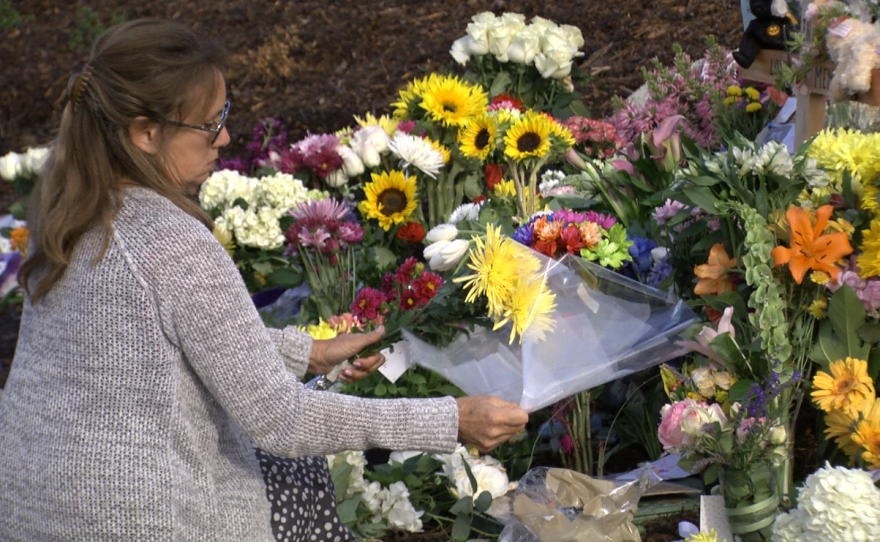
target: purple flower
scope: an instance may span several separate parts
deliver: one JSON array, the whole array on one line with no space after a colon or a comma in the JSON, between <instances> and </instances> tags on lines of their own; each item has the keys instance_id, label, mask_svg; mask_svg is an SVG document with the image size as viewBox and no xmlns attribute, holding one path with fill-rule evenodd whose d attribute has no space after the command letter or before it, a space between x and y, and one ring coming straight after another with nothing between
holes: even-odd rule
<instances>
[{"instance_id":1,"label":"purple flower","mask_svg":"<svg viewBox=\"0 0 880 542\"><path fill-rule=\"evenodd\" d=\"M221 158L218 162L218 169L223 170L233 170L245 174L249 173L251 168L252 163L250 159L239 157L232 157L234 158L225 159Z\"/></svg>"},{"instance_id":2,"label":"purple flower","mask_svg":"<svg viewBox=\"0 0 880 542\"><path fill-rule=\"evenodd\" d=\"M22 254L16 251L6 253L0 253L0 300L17 286L17 273L22 260Z\"/></svg>"},{"instance_id":3,"label":"purple flower","mask_svg":"<svg viewBox=\"0 0 880 542\"><path fill-rule=\"evenodd\" d=\"M524 224L516 229L511 237L517 242L526 246L530 246L532 241L533 232L531 224Z\"/></svg>"},{"instance_id":4,"label":"purple flower","mask_svg":"<svg viewBox=\"0 0 880 542\"><path fill-rule=\"evenodd\" d=\"M584 218L584 221L593 222L605 230L609 229L616 224L616 219L614 216L597 213L594 211L588 211L583 214Z\"/></svg>"},{"instance_id":5,"label":"purple flower","mask_svg":"<svg viewBox=\"0 0 880 542\"><path fill-rule=\"evenodd\" d=\"M632 259L631 265L634 269L638 276L643 276L649 272L653 264L653 260L651 254L651 250L656 247L655 243L650 239L635 237L630 237L632 243L628 249L628 252Z\"/></svg>"},{"instance_id":6,"label":"purple flower","mask_svg":"<svg viewBox=\"0 0 880 542\"><path fill-rule=\"evenodd\" d=\"M658 288L660 283L667 278L672 271L672 266L667 262L667 258L666 257L654 264L646 280L646 284L654 288Z\"/></svg>"},{"instance_id":7,"label":"purple flower","mask_svg":"<svg viewBox=\"0 0 880 542\"><path fill-rule=\"evenodd\" d=\"M833 293L844 284L850 287L855 293L857 297L861 302L865 310L869 312L877 310L880 306L880 279L872 277L866 280L859 277L857 264L851 259L847 263L843 272L838 273L836 282L830 282L826 284L827 288Z\"/></svg>"},{"instance_id":8,"label":"purple flower","mask_svg":"<svg viewBox=\"0 0 880 542\"><path fill-rule=\"evenodd\" d=\"M364 233L363 227L357 221L347 221L340 223L338 233L341 241L348 244L353 244L361 241Z\"/></svg>"}]
</instances>

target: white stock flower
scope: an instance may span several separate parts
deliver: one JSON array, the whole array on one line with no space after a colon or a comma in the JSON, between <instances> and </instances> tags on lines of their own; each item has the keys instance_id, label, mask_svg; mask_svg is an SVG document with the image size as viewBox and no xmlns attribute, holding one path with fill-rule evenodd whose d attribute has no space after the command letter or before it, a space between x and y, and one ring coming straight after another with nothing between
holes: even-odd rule
<instances>
[{"instance_id":1,"label":"white stock flower","mask_svg":"<svg viewBox=\"0 0 880 542\"><path fill-rule=\"evenodd\" d=\"M525 19L524 15L513 13L505 13L501 17L494 20L487 33L489 45L489 52L494 55L499 62L508 62L508 57L507 53L513 39L519 31L526 27Z\"/></svg>"},{"instance_id":2,"label":"white stock flower","mask_svg":"<svg viewBox=\"0 0 880 542\"><path fill-rule=\"evenodd\" d=\"M463 258L467 254L469 246L469 241L462 239L456 239L442 246L439 251L433 254L429 261L429 267L433 270L442 272L454 268Z\"/></svg>"},{"instance_id":3,"label":"white stock flower","mask_svg":"<svg viewBox=\"0 0 880 542\"><path fill-rule=\"evenodd\" d=\"M486 55L489 51L489 42L488 33L490 28L494 23L496 16L491 12L483 12L473 16L471 21L466 28L466 32L470 39L468 43L469 49L473 55Z\"/></svg>"},{"instance_id":4,"label":"white stock flower","mask_svg":"<svg viewBox=\"0 0 880 542\"><path fill-rule=\"evenodd\" d=\"M364 471L367 463L363 452L359 451L348 451L339 453L327 455L328 467L331 470L340 464L344 463L352 466L348 480L348 486L344 498L349 498L356 494L365 492L367 487L364 478Z\"/></svg>"},{"instance_id":5,"label":"white stock flower","mask_svg":"<svg viewBox=\"0 0 880 542\"><path fill-rule=\"evenodd\" d=\"M286 211L294 208L299 204L308 200L308 190L301 181L289 174L280 172L270 176L262 177L256 184L260 195L260 199L262 203L280 211Z\"/></svg>"},{"instance_id":6,"label":"white stock flower","mask_svg":"<svg viewBox=\"0 0 880 542\"><path fill-rule=\"evenodd\" d=\"M388 144L388 149L401 160L404 170L411 166L420 170L433 179L443 167L444 163L442 155L436 150L431 145L427 140L417 136L397 131Z\"/></svg>"},{"instance_id":7,"label":"white stock flower","mask_svg":"<svg viewBox=\"0 0 880 542\"><path fill-rule=\"evenodd\" d=\"M380 512L382 504L381 495L382 497L382 487L378 482L374 481L366 485L361 496L361 501L371 512L376 513ZM381 519L381 515L373 521Z\"/></svg>"},{"instance_id":8,"label":"white stock flower","mask_svg":"<svg viewBox=\"0 0 880 542\"><path fill-rule=\"evenodd\" d=\"M458 230L455 225L448 223L440 224L431 229L426 235L426 240L432 243L439 241L451 241L457 238L458 234Z\"/></svg>"},{"instance_id":9,"label":"white stock flower","mask_svg":"<svg viewBox=\"0 0 880 542\"><path fill-rule=\"evenodd\" d=\"M406 486L403 482L399 481L392 484L386 489L382 489L382 515L387 519L389 526L406 530L410 532L417 532L421 531L423 526L420 517L425 513L422 511L416 511L409 499L409 492Z\"/></svg>"},{"instance_id":10,"label":"white stock flower","mask_svg":"<svg viewBox=\"0 0 880 542\"><path fill-rule=\"evenodd\" d=\"M388 136L384 130L380 126L374 125L369 125L360 129L354 133L349 141L349 145L366 167L375 167L379 165L381 160L381 154L388 150Z\"/></svg>"},{"instance_id":11,"label":"white stock flower","mask_svg":"<svg viewBox=\"0 0 880 542\"><path fill-rule=\"evenodd\" d=\"M475 222L479 220L479 214L482 203L464 203L454 210L449 217L449 223L456 224L464 220L469 220Z\"/></svg>"},{"instance_id":12,"label":"white stock flower","mask_svg":"<svg viewBox=\"0 0 880 542\"><path fill-rule=\"evenodd\" d=\"M364 164L358 155L351 147L344 145L339 145L336 149L337 154L343 159L342 171L349 177L354 177L363 173L364 171Z\"/></svg>"},{"instance_id":13,"label":"white stock flower","mask_svg":"<svg viewBox=\"0 0 880 542\"><path fill-rule=\"evenodd\" d=\"M526 27L519 31L512 39L506 54L510 62L525 65L531 65L541 50L540 36L534 28L530 27Z\"/></svg>"},{"instance_id":14,"label":"white stock flower","mask_svg":"<svg viewBox=\"0 0 880 542\"><path fill-rule=\"evenodd\" d=\"M770 141L763 145L759 151L758 156L758 169L770 173L781 176L788 176L793 169L793 162L786 146L774 141Z\"/></svg>"},{"instance_id":15,"label":"white stock flower","mask_svg":"<svg viewBox=\"0 0 880 542\"><path fill-rule=\"evenodd\" d=\"M450 54L458 64L463 66L466 65L470 57L470 49L469 47L470 37L466 35L454 41L450 49Z\"/></svg>"},{"instance_id":16,"label":"white stock flower","mask_svg":"<svg viewBox=\"0 0 880 542\"><path fill-rule=\"evenodd\" d=\"M22 166L22 156L14 152L10 152L0 158L0 175L4 180L11 181L23 173Z\"/></svg>"},{"instance_id":17,"label":"white stock flower","mask_svg":"<svg viewBox=\"0 0 880 542\"><path fill-rule=\"evenodd\" d=\"M424 454L424 452L418 451L395 451L390 454L388 462L389 464L394 463L398 463L403 464L407 460L413 457L416 457Z\"/></svg>"},{"instance_id":18,"label":"white stock flower","mask_svg":"<svg viewBox=\"0 0 880 542\"><path fill-rule=\"evenodd\" d=\"M23 163L22 167L25 172L30 172L35 174L39 174L49 155L49 149L45 147L28 148L22 160Z\"/></svg>"}]
</instances>

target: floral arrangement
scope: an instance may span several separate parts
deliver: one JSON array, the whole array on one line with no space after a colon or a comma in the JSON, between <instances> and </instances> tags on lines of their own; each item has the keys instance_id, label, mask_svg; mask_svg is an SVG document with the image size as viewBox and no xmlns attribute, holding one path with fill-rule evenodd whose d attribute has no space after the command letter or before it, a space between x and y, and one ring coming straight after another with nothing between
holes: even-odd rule
<instances>
[{"instance_id":1,"label":"floral arrangement","mask_svg":"<svg viewBox=\"0 0 880 542\"><path fill-rule=\"evenodd\" d=\"M0 179L12 184L15 191L21 198L10 206L9 211L16 219L23 220L25 216L25 203L26 197L31 191L41 170L49 156L49 149L45 147L33 147L28 149L23 153L10 152L0 158Z\"/></svg>"},{"instance_id":2,"label":"floral arrangement","mask_svg":"<svg viewBox=\"0 0 880 542\"><path fill-rule=\"evenodd\" d=\"M0 306L8 304L20 303L22 298L18 289L17 274L19 267L27 256L28 242L28 230L24 222L9 215L0 219Z\"/></svg>"},{"instance_id":3,"label":"floral arrangement","mask_svg":"<svg viewBox=\"0 0 880 542\"><path fill-rule=\"evenodd\" d=\"M731 85L726 90L723 99L719 96L715 98L714 118L715 132L721 141L734 137L738 133L750 140L754 140L761 131L775 115L788 96L769 86L763 93L753 86L741 87L737 85Z\"/></svg>"},{"instance_id":4,"label":"floral arrangement","mask_svg":"<svg viewBox=\"0 0 880 542\"><path fill-rule=\"evenodd\" d=\"M820 542L867 541L880 539L880 493L869 473L862 470L827 465L808 477L803 487L799 489L798 506L790 511L779 515L773 526L772 541L777 542Z\"/></svg>"}]
</instances>

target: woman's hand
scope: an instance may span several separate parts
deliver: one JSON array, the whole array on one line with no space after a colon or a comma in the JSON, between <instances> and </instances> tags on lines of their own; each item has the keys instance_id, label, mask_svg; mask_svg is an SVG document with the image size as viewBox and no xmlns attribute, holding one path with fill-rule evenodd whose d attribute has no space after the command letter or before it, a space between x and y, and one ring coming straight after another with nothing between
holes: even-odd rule
<instances>
[{"instance_id":1,"label":"woman's hand","mask_svg":"<svg viewBox=\"0 0 880 542\"><path fill-rule=\"evenodd\" d=\"M339 364L350 359L365 348L379 340L385 329L381 326L375 330L367 333L344 334L328 340L313 340L308 369L309 373L317 375L324 375L329 373ZM347 367L339 374L338 379L347 383L362 379L371 374L386 361L380 352L366 357L353 360L351 367Z\"/></svg>"},{"instance_id":2,"label":"woman's hand","mask_svg":"<svg viewBox=\"0 0 880 542\"><path fill-rule=\"evenodd\" d=\"M485 453L511 438L524 429L528 419L528 414L517 405L493 396L457 397L459 413L459 440L464 444L474 444L481 453Z\"/></svg>"}]
</instances>

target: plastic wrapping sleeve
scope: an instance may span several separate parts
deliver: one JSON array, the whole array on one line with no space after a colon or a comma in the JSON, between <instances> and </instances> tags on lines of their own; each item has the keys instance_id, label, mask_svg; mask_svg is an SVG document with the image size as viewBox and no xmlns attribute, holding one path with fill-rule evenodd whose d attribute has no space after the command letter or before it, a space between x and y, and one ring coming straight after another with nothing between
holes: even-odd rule
<instances>
[{"instance_id":1,"label":"plastic wrapping sleeve","mask_svg":"<svg viewBox=\"0 0 880 542\"><path fill-rule=\"evenodd\" d=\"M510 505L510 513L502 520L506 525L499 538L499 542L591 542L599 540L611 542L634 542L641 539L632 520L641 497L649 488L661 480L651 469L643 469L638 479L629 481L618 481L612 478L593 478L571 470L540 467L528 471L519 481Z\"/></svg>"},{"instance_id":2,"label":"plastic wrapping sleeve","mask_svg":"<svg viewBox=\"0 0 880 542\"><path fill-rule=\"evenodd\" d=\"M509 344L509 329L505 326L496 331L481 329L459 338L443 349L436 348L403 331L408 343L408 359L445 377L469 395L493 395L518 404L527 411L531 412L578 392L589 389L680 356L690 350L676 343L677 336L699 318L684 302L665 292L652 288L575 256L566 255L558 261L533 253L542 262L542 274L538 280L544 280L555 297L556 307L549 316L553 322L553 328L542 336L529 327L524 331L521 344Z\"/></svg>"}]
</instances>

